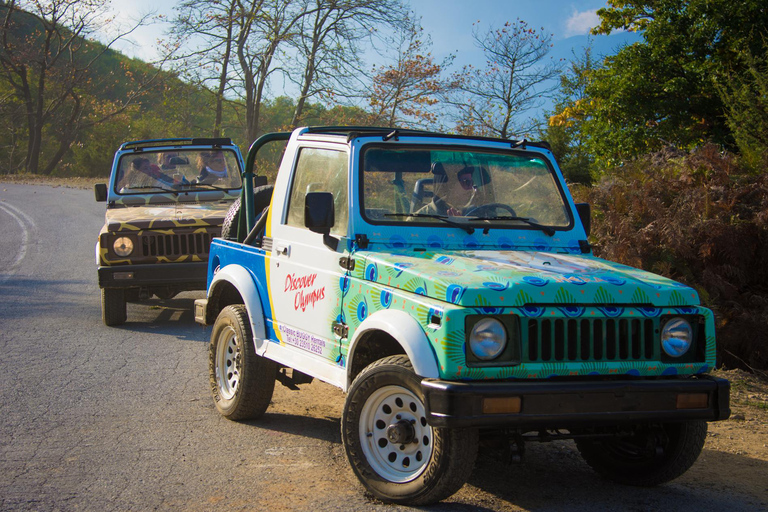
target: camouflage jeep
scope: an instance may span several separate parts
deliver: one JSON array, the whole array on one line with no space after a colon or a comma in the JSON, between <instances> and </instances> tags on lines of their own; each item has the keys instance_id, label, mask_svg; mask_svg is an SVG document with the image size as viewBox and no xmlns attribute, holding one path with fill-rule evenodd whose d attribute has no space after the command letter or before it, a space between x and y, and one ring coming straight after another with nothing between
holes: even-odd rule
<instances>
[{"instance_id":1,"label":"camouflage jeep","mask_svg":"<svg viewBox=\"0 0 768 512\"><path fill-rule=\"evenodd\" d=\"M239 148L226 138L212 139L167 139L128 142L121 145L114 158L109 184L96 184L95 189L96 201L107 201L106 218L96 245L96 258L104 324L111 326L126 322L126 303L146 300L154 296L166 300L183 291L204 290L206 286L208 253L211 239L220 235L227 211L241 192L243 160Z\"/></svg>"}]
</instances>

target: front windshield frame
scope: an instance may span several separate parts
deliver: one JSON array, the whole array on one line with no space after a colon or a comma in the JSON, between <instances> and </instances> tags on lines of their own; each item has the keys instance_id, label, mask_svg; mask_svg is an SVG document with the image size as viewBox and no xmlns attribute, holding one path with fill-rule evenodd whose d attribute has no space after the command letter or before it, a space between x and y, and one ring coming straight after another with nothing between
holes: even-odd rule
<instances>
[{"instance_id":1,"label":"front windshield frame","mask_svg":"<svg viewBox=\"0 0 768 512\"><path fill-rule=\"evenodd\" d=\"M556 195L562 208L561 223L539 222L536 217L531 218L525 217L524 212L516 213L515 217L522 217L527 220L507 220L502 218L488 219L449 214L441 214L454 223L464 225L483 230L490 229L538 231L544 230L550 234L555 231L569 231L575 227L575 218L568 195L565 190L563 183L548 157L539 152L515 149L469 146L457 144L446 145L425 143L401 145L396 146L379 143L369 143L359 152L358 178L360 214L367 223L374 225L400 227L425 227L447 229L454 229L450 223L435 219L430 220L422 217L410 216L405 212L416 213L412 203L403 208L403 212L389 211L385 213L377 212L375 216L370 214L375 205L369 198L374 197L370 189L366 190L366 173L384 175L388 173L365 170L366 156L371 150L412 151L428 151L430 155L445 152L462 152L479 155L486 155L490 158L514 157L520 159L535 159L545 175L549 176L552 186L551 195ZM403 195L408 198L416 196L412 183L403 183ZM511 213L500 208L498 214L487 216L500 217L512 217ZM400 177L411 175L427 176L427 174L423 172L402 172ZM397 177L395 172L391 172L391 182L394 190Z\"/></svg>"},{"instance_id":2,"label":"front windshield frame","mask_svg":"<svg viewBox=\"0 0 768 512\"><path fill-rule=\"evenodd\" d=\"M242 187L242 171L240 159L235 151L228 148L172 147L144 148L140 151L130 151L120 154L115 169L116 175L113 184L113 191L120 196L190 192L223 191L236 194ZM138 169L134 163L140 164ZM223 156L223 163L219 156Z\"/></svg>"}]
</instances>

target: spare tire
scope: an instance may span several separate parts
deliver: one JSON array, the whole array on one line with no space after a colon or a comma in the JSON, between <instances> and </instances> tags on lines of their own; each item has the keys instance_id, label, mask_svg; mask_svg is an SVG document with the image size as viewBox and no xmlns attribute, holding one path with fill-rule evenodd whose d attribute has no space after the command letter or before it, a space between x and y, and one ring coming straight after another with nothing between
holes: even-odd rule
<instances>
[{"instance_id":1,"label":"spare tire","mask_svg":"<svg viewBox=\"0 0 768 512\"><path fill-rule=\"evenodd\" d=\"M232 240L244 239L247 234L244 226L242 237L238 237L241 205L241 198L237 198L232 204L227 213L222 226L221 237L225 239ZM273 185L264 185L254 189L254 209L257 219L264 209L270 204L274 188Z\"/></svg>"}]
</instances>

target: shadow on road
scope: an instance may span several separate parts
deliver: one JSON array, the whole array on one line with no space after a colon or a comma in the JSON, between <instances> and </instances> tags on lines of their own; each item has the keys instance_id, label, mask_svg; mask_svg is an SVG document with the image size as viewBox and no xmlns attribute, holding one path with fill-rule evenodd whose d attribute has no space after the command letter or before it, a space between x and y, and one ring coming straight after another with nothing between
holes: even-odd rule
<instances>
[{"instance_id":1,"label":"shadow on road","mask_svg":"<svg viewBox=\"0 0 768 512\"><path fill-rule=\"evenodd\" d=\"M262 429L271 430L282 433L312 438L336 444L341 444L340 433L340 423L339 419L311 417L280 413L268 413L258 420L250 421L244 423Z\"/></svg>"},{"instance_id":2,"label":"shadow on road","mask_svg":"<svg viewBox=\"0 0 768 512\"><path fill-rule=\"evenodd\" d=\"M127 320L125 324L109 328L147 334L161 334L172 335L181 340L204 342L209 341L211 327L197 324L194 319L194 302L195 298L179 297L171 299L152 299L139 303L129 303L127 310ZM100 315L97 321L101 321Z\"/></svg>"},{"instance_id":3,"label":"shadow on road","mask_svg":"<svg viewBox=\"0 0 768 512\"><path fill-rule=\"evenodd\" d=\"M766 474L768 463L742 456L707 450L688 473L668 484L649 488L626 486L613 483L598 476L581 459L572 442L529 446L529 453L523 463L505 464L489 456L479 457L468 484L525 510L569 511L576 510L665 510L672 502L680 509L704 511L750 511L765 508L767 488L755 489L754 482L744 481L733 486L735 480L722 472L723 467L736 468L756 474Z\"/></svg>"},{"instance_id":4,"label":"shadow on road","mask_svg":"<svg viewBox=\"0 0 768 512\"><path fill-rule=\"evenodd\" d=\"M642 511L680 509L703 511L745 511L764 510L768 501L768 486L755 484L755 476L768 474L768 462L740 455L705 449L698 462L685 475L665 485L648 488L619 485L601 478L583 462L572 441L541 444L529 443L523 462L509 464L486 454L478 457L473 473L465 486L453 498L430 507L416 507L412 509L451 512L503 510L582 511L603 511L626 510ZM260 428L287 434L309 437L334 444L342 452L339 430L339 418L323 418L268 412L262 419L247 424ZM373 498L369 497L372 503L380 503ZM476 503L488 503L487 508ZM722 468L729 468L727 475Z\"/></svg>"}]
</instances>

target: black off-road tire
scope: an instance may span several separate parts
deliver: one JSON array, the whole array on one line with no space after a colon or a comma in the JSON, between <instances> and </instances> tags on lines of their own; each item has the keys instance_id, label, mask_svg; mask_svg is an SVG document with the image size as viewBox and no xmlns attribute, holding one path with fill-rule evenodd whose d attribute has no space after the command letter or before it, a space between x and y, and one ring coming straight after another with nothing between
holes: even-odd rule
<instances>
[{"instance_id":1,"label":"black off-road tire","mask_svg":"<svg viewBox=\"0 0 768 512\"><path fill-rule=\"evenodd\" d=\"M671 481L686 472L696 461L704 446L707 430L707 423L703 421L691 421L689 422L664 424L655 428L642 426L637 429L634 436L628 438L584 439L577 440L576 444L584 460L599 474L607 479L621 484L644 487L656 486Z\"/></svg>"},{"instance_id":2,"label":"black off-road tire","mask_svg":"<svg viewBox=\"0 0 768 512\"><path fill-rule=\"evenodd\" d=\"M273 394L277 370L277 363L256 354L253 343L253 337L246 308L242 305L229 305L222 310L214 323L209 348L209 381L215 405L221 415L231 420L240 420L255 419L263 415L267 409Z\"/></svg>"},{"instance_id":3,"label":"black off-road tire","mask_svg":"<svg viewBox=\"0 0 768 512\"><path fill-rule=\"evenodd\" d=\"M434 503L450 496L460 489L471 474L478 449L478 432L474 429L431 428L427 423L420 377L415 374L408 358L402 354L376 361L364 369L353 382L346 399L341 426L342 441L353 472L366 489L379 499L387 502L412 505L423 505ZM404 431L408 436L393 439L390 434Z\"/></svg>"},{"instance_id":4,"label":"black off-road tire","mask_svg":"<svg viewBox=\"0 0 768 512\"><path fill-rule=\"evenodd\" d=\"M237 198L230 207L226 215L222 225L221 238L232 240L237 240L239 231L239 222L241 206L241 198ZM273 185L266 185L254 188L254 209L257 215L270 204L274 189ZM247 233L242 234L243 239Z\"/></svg>"},{"instance_id":5,"label":"black off-road tire","mask_svg":"<svg viewBox=\"0 0 768 512\"><path fill-rule=\"evenodd\" d=\"M102 319L106 326L115 326L124 324L127 318L125 294L124 289L101 288L101 297Z\"/></svg>"}]
</instances>

